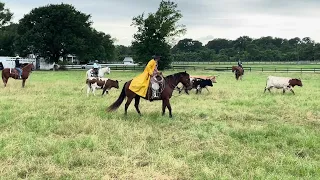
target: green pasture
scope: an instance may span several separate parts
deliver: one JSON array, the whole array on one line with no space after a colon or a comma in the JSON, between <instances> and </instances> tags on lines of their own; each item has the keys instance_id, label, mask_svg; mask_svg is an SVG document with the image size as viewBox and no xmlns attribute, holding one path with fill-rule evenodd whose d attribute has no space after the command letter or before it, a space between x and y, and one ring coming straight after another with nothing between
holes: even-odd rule
<instances>
[{"instance_id":1,"label":"green pasture","mask_svg":"<svg viewBox=\"0 0 320 180\"><path fill-rule=\"evenodd\" d=\"M107 113L106 108L118 98L124 82L139 74L139 71L112 71L107 77L116 80L123 80L120 84L120 89L112 89L107 96L101 97L101 90L97 91L97 96L86 96L85 80L85 71L34 71L28 80L24 89L21 88L21 81L10 79L7 88L0 87L0 177L6 179L153 179L319 179L320 149L320 73L291 73L247 72L242 81L236 81L232 72L186 71L192 75L218 75L216 84L197 96L193 90L190 95L174 93L171 102L173 118L169 119L167 111L165 116L161 116L161 102L149 102L142 99L139 106L143 116L138 116L132 102L126 118L124 114L124 102L116 112ZM267 75L275 75L302 78L303 87L294 87L295 95L288 92L283 95L281 90L272 90L272 94L263 92ZM164 71L165 76L178 71Z\"/></svg>"}]
</instances>

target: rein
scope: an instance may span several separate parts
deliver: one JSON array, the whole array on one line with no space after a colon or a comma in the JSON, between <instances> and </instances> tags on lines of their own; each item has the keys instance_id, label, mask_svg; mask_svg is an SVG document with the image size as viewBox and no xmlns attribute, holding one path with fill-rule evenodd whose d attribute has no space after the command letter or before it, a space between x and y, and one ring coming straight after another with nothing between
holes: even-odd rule
<instances>
[{"instance_id":1,"label":"rein","mask_svg":"<svg viewBox=\"0 0 320 180\"><path fill-rule=\"evenodd\" d=\"M31 65L32 64L29 64L27 65L20 69L22 69L22 70ZM29 70L29 72L30 72L30 71Z\"/></svg>"},{"instance_id":2,"label":"rein","mask_svg":"<svg viewBox=\"0 0 320 180\"><path fill-rule=\"evenodd\" d=\"M174 90L176 86L176 85L173 84L176 83L177 83L177 77L174 75L170 75L166 77L165 76L165 80L167 77L169 79L170 78L171 80L170 76L174 77L173 78L174 83L171 82L170 84L168 81L169 87L171 87L173 90L174 92ZM181 94L177 95L172 95L172 97L177 97L183 95Z\"/></svg>"}]
</instances>

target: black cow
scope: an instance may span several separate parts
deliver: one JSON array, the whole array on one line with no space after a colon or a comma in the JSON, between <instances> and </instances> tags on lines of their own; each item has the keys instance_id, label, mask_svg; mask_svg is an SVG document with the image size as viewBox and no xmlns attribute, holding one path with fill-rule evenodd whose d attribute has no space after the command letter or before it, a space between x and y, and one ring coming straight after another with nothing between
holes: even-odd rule
<instances>
[{"instance_id":1,"label":"black cow","mask_svg":"<svg viewBox=\"0 0 320 180\"><path fill-rule=\"evenodd\" d=\"M212 87L213 85L211 80L209 79L194 79L192 84L192 88L195 88L196 89L196 93L197 95L199 91L201 93L202 88L206 88L208 92L209 92L207 88L206 87L206 86L210 86Z\"/></svg>"},{"instance_id":2,"label":"black cow","mask_svg":"<svg viewBox=\"0 0 320 180\"><path fill-rule=\"evenodd\" d=\"M209 79L194 78L190 78L191 84L192 84L192 88L196 89L196 95L199 91L201 93L202 88L206 88L208 92L209 92L208 88L205 86L210 86L212 87L213 85L211 80ZM185 90L186 93L189 94L187 89L184 87L181 88L177 86L176 88L179 92L179 94L183 91L181 90Z\"/></svg>"}]
</instances>

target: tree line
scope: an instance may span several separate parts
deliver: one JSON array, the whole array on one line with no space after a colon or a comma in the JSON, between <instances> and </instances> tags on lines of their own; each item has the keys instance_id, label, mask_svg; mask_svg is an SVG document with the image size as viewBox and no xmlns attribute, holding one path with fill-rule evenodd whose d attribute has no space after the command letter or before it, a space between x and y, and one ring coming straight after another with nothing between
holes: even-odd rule
<instances>
[{"instance_id":1,"label":"tree line","mask_svg":"<svg viewBox=\"0 0 320 180\"><path fill-rule=\"evenodd\" d=\"M214 39L203 45L200 41L187 38L181 40L170 49L173 61L178 62L206 62L210 61L219 62L234 62L239 60L248 62L257 61L308 61L320 61L320 43L316 43L309 36L301 39L297 37L289 39L279 38L275 38L270 36L254 39L247 36L242 36L234 40L219 38ZM120 46L119 48L121 53L129 55L133 53L130 46Z\"/></svg>"},{"instance_id":2,"label":"tree line","mask_svg":"<svg viewBox=\"0 0 320 180\"><path fill-rule=\"evenodd\" d=\"M183 24L179 24L179 21L183 16L176 3L162 0L159 5L158 9L154 13L142 14L132 18L132 26L137 27L137 32L134 34L131 46L115 45L115 38L104 32L96 30L92 26L91 15L86 14L79 11L73 6L69 4L51 4L33 9L15 24L11 22L12 14L5 4L0 2L0 56L14 56L18 54L23 57L29 54L33 54L39 57L43 57L50 62L58 62L61 58L65 60L68 54L75 55L82 62L89 62L97 59L104 62L117 61L122 61L125 56L132 56L136 63L144 65L151 59L152 55L161 55L162 59L159 63L159 69L164 69L170 66L172 61L235 61L239 60L246 61L305 61L320 60L320 44L315 42L311 38L307 37L301 39L297 37L290 39L276 38L268 36L255 39L243 35L235 40L230 40L221 38L213 39L204 45L199 41L188 38L183 39L172 45L173 40L181 35L185 34L187 30Z\"/></svg>"}]
</instances>

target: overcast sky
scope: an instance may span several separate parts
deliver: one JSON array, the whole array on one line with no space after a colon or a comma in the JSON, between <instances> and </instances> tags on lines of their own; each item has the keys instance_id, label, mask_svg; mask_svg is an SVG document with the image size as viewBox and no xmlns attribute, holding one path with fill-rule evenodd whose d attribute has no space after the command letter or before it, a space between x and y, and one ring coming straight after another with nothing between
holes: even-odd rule
<instances>
[{"instance_id":1,"label":"overcast sky","mask_svg":"<svg viewBox=\"0 0 320 180\"><path fill-rule=\"evenodd\" d=\"M179 23L186 25L187 33L179 39L190 38L206 43L214 38L220 38L235 39L241 36L246 35L255 38L259 38L263 36L269 36L285 38L302 37L310 37L317 42L320 42L320 0L172 0L178 4L178 9L182 11L183 17ZM132 17L142 14L156 11L161 0L1 0L14 14L14 22L18 22L25 14L30 12L32 8L46 5L50 3L55 4L62 2L72 4L77 9L86 14L91 14L94 28L109 34L117 40L116 44L131 45L132 37L136 30L134 27L130 26L132 22Z\"/></svg>"}]
</instances>

